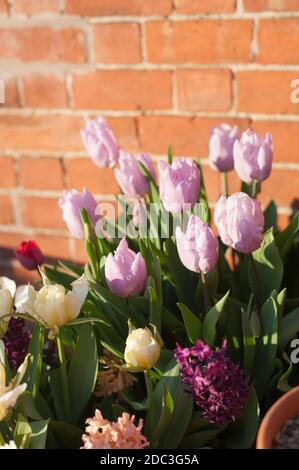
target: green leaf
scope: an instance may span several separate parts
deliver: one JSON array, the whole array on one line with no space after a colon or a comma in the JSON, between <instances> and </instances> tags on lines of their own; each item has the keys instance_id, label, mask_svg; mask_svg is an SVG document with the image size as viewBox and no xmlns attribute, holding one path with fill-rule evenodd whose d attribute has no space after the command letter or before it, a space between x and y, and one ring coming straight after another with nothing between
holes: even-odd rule
<instances>
[{"instance_id":1,"label":"green leaf","mask_svg":"<svg viewBox=\"0 0 299 470\"><path fill-rule=\"evenodd\" d=\"M196 214L200 216L204 223L205 222L210 223L210 211L207 198L205 187L203 174L201 165L200 161L196 161L197 166L200 174L200 184L199 201L202 205L201 210L201 214Z\"/></svg>"},{"instance_id":2,"label":"green leaf","mask_svg":"<svg viewBox=\"0 0 299 470\"><path fill-rule=\"evenodd\" d=\"M65 409L63 405L62 394L61 380L61 376L60 369L58 368L51 371L50 370L49 377L49 382L51 393L52 398L54 403L56 415L58 419L62 421L67 420L67 417Z\"/></svg>"},{"instance_id":3,"label":"green leaf","mask_svg":"<svg viewBox=\"0 0 299 470\"><path fill-rule=\"evenodd\" d=\"M30 355L26 372L23 381L27 383L27 391L31 393L35 397L38 391L41 373L42 365L42 358L44 342L44 328L39 325L35 325L33 331L31 340L29 346L28 352Z\"/></svg>"},{"instance_id":4,"label":"green leaf","mask_svg":"<svg viewBox=\"0 0 299 470\"><path fill-rule=\"evenodd\" d=\"M209 442L211 440L221 433L223 431L224 427L216 427L212 428L208 429L207 429L187 435L184 437L180 447L184 449L199 449Z\"/></svg>"},{"instance_id":5,"label":"green leaf","mask_svg":"<svg viewBox=\"0 0 299 470\"><path fill-rule=\"evenodd\" d=\"M72 356L68 372L69 386L73 419L75 423L82 413L93 392L97 377L98 365L98 357L96 340L93 327L89 324L85 324L80 327L80 332L78 342Z\"/></svg>"},{"instance_id":6,"label":"green leaf","mask_svg":"<svg viewBox=\"0 0 299 470\"><path fill-rule=\"evenodd\" d=\"M277 236L275 241L279 251L281 258L284 259L289 251L296 236L299 231L299 212L297 212L294 216L290 224Z\"/></svg>"},{"instance_id":7,"label":"green leaf","mask_svg":"<svg viewBox=\"0 0 299 470\"><path fill-rule=\"evenodd\" d=\"M28 445L31 432L31 427L29 423L28 422L27 418L20 414L18 414L17 419L17 420L14 431L14 439L13 439L17 447L17 448L21 448L24 449L28 448Z\"/></svg>"},{"instance_id":8,"label":"green leaf","mask_svg":"<svg viewBox=\"0 0 299 470\"><path fill-rule=\"evenodd\" d=\"M156 326L158 332L161 332L161 310L159 307L158 301L155 289L149 285L148 289L150 297L150 323Z\"/></svg>"},{"instance_id":9,"label":"green leaf","mask_svg":"<svg viewBox=\"0 0 299 470\"><path fill-rule=\"evenodd\" d=\"M265 222L264 226L264 230L266 231L272 227L274 231L277 231L277 206L275 202L272 199L264 211Z\"/></svg>"},{"instance_id":10,"label":"green leaf","mask_svg":"<svg viewBox=\"0 0 299 470\"><path fill-rule=\"evenodd\" d=\"M173 399L174 410L164 432L159 441L159 448L166 449L174 449L178 447L184 435L189 423L191 417L193 406L193 400L188 397L181 382L179 366L173 358L169 364L167 369L162 377L157 384L154 393L157 410L157 416L160 416L162 409L163 395L166 386Z\"/></svg>"},{"instance_id":11,"label":"green leaf","mask_svg":"<svg viewBox=\"0 0 299 470\"><path fill-rule=\"evenodd\" d=\"M278 338L279 344L279 351L283 351L286 346L289 342L292 339L298 334L299 330L299 307L294 310L283 317L280 325Z\"/></svg>"},{"instance_id":12,"label":"green leaf","mask_svg":"<svg viewBox=\"0 0 299 470\"><path fill-rule=\"evenodd\" d=\"M155 447L155 442L158 443L163 435L166 431L171 419L172 415L174 411L174 404L172 396L166 385L164 385L163 390L162 407L160 417L158 423L153 431L153 441L152 446Z\"/></svg>"},{"instance_id":13,"label":"green leaf","mask_svg":"<svg viewBox=\"0 0 299 470\"><path fill-rule=\"evenodd\" d=\"M255 268L251 263L249 267L249 279L253 290L259 300L261 305L269 298L274 289L275 290L279 291L283 275L283 264L277 247L274 240L273 229L271 229L265 233L261 247L252 253Z\"/></svg>"},{"instance_id":14,"label":"green leaf","mask_svg":"<svg viewBox=\"0 0 299 470\"><path fill-rule=\"evenodd\" d=\"M75 275L74 278L76 278L81 277L84 272L84 269L81 267L69 262L63 261L59 261L59 265L66 270Z\"/></svg>"},{"instance_id":15,"label":"green leaf","mask_svg":"<svg viewBox=\"0 0 299 470\"><path fill-rule=\"evenodd\" d=\"M66 325L69 326L75 326L88 323L92 324L95 323L100 323L109 327L111 326L109 323L99 318L93 317L89 317L85 318L83 317L79 317L71 321Z\"/></svg>"},{"instance_id":16,"label":"green leaf","mask_svg":"<svg viewBox=\"0 0 299 470\"><path fill-rule=\"evenodd\" d=\"M211 308L204 318L203 322L202 335L203 339L207 344L214 345L215 343L217 333L216 329L217 323L224 308L230 293L229 290L222 299L218 301L218 302L215 306Z\"/></svg>"},{"instance_id":17,"label":"green leaf","mask_svg":"<svg viewBox=\"0 0 299 470\"><path fill-rule=\"evenodd\" d=\"M253 387L252 387L245 407L239 419L235 423L231 423L221 437L221 444L228 448L237 449L247 449L251 448L255 440L257 431L259 424L259 405L256 393Z\"/></svg>"},{"instance_id":18,"label":"green leaf","mask_svg":"<svg viewBox=\"0 0 299 470\"><path fill-rule=\"evenodd\" d=\"M261 335L256 344L256 351L254 369L253 373L255 386L258 397L261 398L264 393L268 383L275 369L275 361L277 353L278 341L278 329L277 306L274 298L276 293L268 299L263 306L260 314L261 328Z\"/></svg>"},{"instance_id":19,"label":"green leaf","mask_svg":"<svg viewBox=\"0 0 299 470\"><path fill-rule=\"evenodd\" d=\"M191 343L195 343L197 339L201 338L202 327L202 323L200 319L196 316L194 314L188 307L181 303L177 304L182 314L187 334L189 339Z\"/></svg>"},{"instance_id":20,"label":"green leaf","mask_svg":"<svg viewBox=\"0 0 299 470\"><path fill-rule=\"evenodd\" d=\"M244 348L243 367L247 376L251 374L254 362L255 353L256 345L256 340L254 332L252 328L250 320L252 304L253 300L253 294L252 294L246 311L242 310L242 318L243 340Z\"/></svg>"},{"instance_id":21,"label":"green leaf","mask_svg":"<svg viewBox=\"0 0 299 470\"><path fill-rule=\"evenodd\" d=\"M171 145L169 145L168 150L168 164L171 165L172 165L173 159L173 151Z\"/></svg>"},{"instance_id":22,"label":"green leaf","mask_svg":"<svg viewBox=\"0 0 299 470\"><path fill-rule=\"evenodd\" d=\"M49 426L54 433L55 437L62 448L67 449L79 449L82 445L82 434L83 434L82 430L70 424L63 422L55 421L51 421Z\"/></svg>"},{"instance_id":23,"label":"green leaf","mask_svg":"<svg viewBox=\"0 0 299 470\"><path fill-rule=\"evenodd\" d=\"M286 392L290 391L292 388L290 384L289 383L289 379L291 375L293 369L293 365L291 361L287 360L289 365L286 371L280 376L277 386L278 390L279 390L285 393Z\"/></svg>"},{"instance_id":24,"label":"green leaf","mask_svg":"<svg viewBox=\"0 0 299 470\"><path fill-rule=\"evenodd\" d=\"M31 427L32 433L30 437L29 444L29 449L45 449L48 429L49 420L43 420L41 421L36 421L31 423Z\"/></svg>"}]
</instances>

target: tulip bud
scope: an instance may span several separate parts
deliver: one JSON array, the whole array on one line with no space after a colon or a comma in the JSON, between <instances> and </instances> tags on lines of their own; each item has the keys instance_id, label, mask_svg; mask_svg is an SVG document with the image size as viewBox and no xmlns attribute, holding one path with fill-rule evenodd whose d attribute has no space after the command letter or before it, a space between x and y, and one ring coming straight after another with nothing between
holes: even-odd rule
<instances>
[{"instance_id":1,"label":"tulip bud","mask_svg":"<svg viewBox=\"0 0 299 470\"><path fill-rule=\"evenodd\" d=\"M153 367L158 360L160 356L161 348L159 342L154 337L149 329L138 328L130 332L127 338L126 342L126 346L124 356L126 363L129 367L134 367L142 369L147 370Z\"/></svg>"},{"instance_id":2,"label":"tulip bud","mask_svg":"<svg viewBox=\"0 0 299 470\"><path fill-rule=\"evenodd\" d=\"M147 276L145 261L140 253L137 254L129 248L126 240L122 239L114 255L111 252L107 257L105 265L105 273L106 281L110 290L116 295L122 297L126 297L139 294L144 290Z\"/></svg>"},{"instance_id":3,"label":"tulip bud","mask_svg":"<svg viewBox=\"0 0 299 470\"><path fill-rule=\"evenodd\" d=\"M250 198L246 193L238 192L227 198L223 196L221 196L215 207L214 219L220 235L222 242L238 251L245 253L251 253L260 247L262 242L264 225L264 216L260 204L257 200Z\"/></svg>"},{"instance_id":4,"label":"tulip bud","mask_svg":"<svg viewBox=\"0 0 299 470\"><path fill-rule=\"evenodd\" d=\"M105 119L99 118L88 122L86 128L81 130L81 136L87 152L90 157L97 166L101 168L114 166L119 157L119 146L112 132Z\"/></svg>"},{"instance_id":5,"label":"tulip bud","mask_svg":"<svg viewBox=\"0 0 299 470\"><path fill-rule=\"evenodd\" d=\"M185 234L180 227L176 227L176 239L179 256L184 266L191 271L198 272L202 271L205 274L213 270L217 263L218 259L218 252L219 246L218 241L208 224L203 222L198 216L192 215L189 220Z\"/></svg>"},{"instance_id":6,"label":"tulip bud","mask_svg":"<svg viewBox=\"0 0 299 470\"><path fill-rule=\"evenodd\" d=\"M152 175L153 179L155 179L155 173L153 165L151 158L149 154L140 154L135 157L131 154L121 151L120 150L119 167L115 169L115 177L122 191L126 196L133 197L140 197L149 191L149 187L148 182L146 178L142 173L139 167L137 162L142 163Z\"/></svg>"},{"instance_id":7,"label":"tulip bud","mask_svg":"<svg viewBox=\"0 0 299 470\"><path fill-rule=\"evenodd\" d=\"M15 252L15 256L20 263L25 269L30 270L38 269L38 267L43 265L44 261L44 257L36 242L30 239L28 242L23 241L20 246Z\"/></svg>"},{"instance_id":8,"label":"tulip bud","mask_svg":"<svg viewBox=\"0 0 299 470\"><path fill-rule=\"evenodd\" d=\"M196 203L198 199L200 186L200 174L195 162L186 158L181 158L170 165L163 161L159 161L158 165L160 180L160 196L164 207L168 212L176 213L188 209Z\"/></svg>"},{"instance_id":9,"label":"tulip bud","mask_svg":"<svg viewBox=\"0 0 299 470\"><path fill-rule=\"evenodd\" d=\"M63 191L63 197L59 199L58 203L62 211L62 217L71 233L74 237L79 239L84 240L84 228L81 216L81 211L84 207L92 223L95 225L101 216L96 214L97 204L92 194L85 188L82 194L75 190L67 191Z\"/></svg>"},{"instance_id":10,"label":"tulip bud","mask_svg":"<svg viewBox=\"0 0 299 470\"><path fill-rule=\"evenodd\" d=\"M42 321L45 327L51 328L63 326L72 320L78 317L79 313L88 293L88 284L84 274L81 277L72 283L72 290L66 293L65 288L61 285L44 285L39 291L35 291L33 287L29 285L28 288L28 296L21 308L21 310L25 312L38 320Z\"/></svg>"},{"instance_id":11,"label":"tulip bud","mask_svg":"<svg viewBox=\"0 0 299 470\"><path fill-rule=\"evenodd\" d=\"M263 138L249 129L243 133L241 139L235 141L233 151L235 169L241 180L247 183L251 183L254 181L260 182L268 178L272 167L273 151L272 138L269 133Z\"/></svg>"},{"instance_id":12,"label":"tulip bud","mask_svg":"<svg viewBox=\"0 0 299 470\"><path fill-rule=\"evenodd\" d=\"M238 127L236 126L232 127L227 124L222 124L212 130L209 145L209 160L213 168L223 172L231 171L234 167L233 152L233 145L237 138L238 132Z\"/></svg>"}]
</instances>

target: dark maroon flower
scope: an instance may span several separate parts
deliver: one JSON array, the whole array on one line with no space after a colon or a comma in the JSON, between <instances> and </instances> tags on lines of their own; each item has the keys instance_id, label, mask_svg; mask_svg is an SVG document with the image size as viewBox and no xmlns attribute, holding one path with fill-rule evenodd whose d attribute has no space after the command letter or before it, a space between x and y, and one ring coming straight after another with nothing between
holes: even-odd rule
<instances>
[{"instance_id":1,"label":"dark maroon flower","mask_svg":"<svg viewBox=\"0 0 299 470\"><path fill-rule=\"evenodd\" d=\"M44 263L44 257L38 246L35 241L31 240L27 242L23 241L20 246L15 252L15 255L18 260L25 269L32 270L36 269Z\"/></svg>"},{"instance_id":2,"label":"dark maroon flower","mask_svg":"<svg viewBox=\"0 0 299 470\"><path fill-rule=\"evenodd\" d=\"M15 318L11 318L9 322L8 329L3 339L5 347L5 349L9 364L12 369L17 369L24 360L27 353L29 344L31 337L31 332L25 330L25 322L23 319Z\"/></svg>"},{"instance_id":3,"label":"dark maroon flower","mask_svg":"<svg viewBox=\"0 0 299 470\"><path fill-rule=\"evenodd\" d=\"M202 416L212 423L222 425L237 419L244 407L248 395L249 385L239 364L235 364L230 358L226 356L226 349L227 345L225 340L220 350L216 351L202 341L198 340L194 347L184 348L177 344L175 352L176 358L180 364L182 381L187 387L187 391L192 395L196 403L202 409Z\"/></svg>"}]
</instances>

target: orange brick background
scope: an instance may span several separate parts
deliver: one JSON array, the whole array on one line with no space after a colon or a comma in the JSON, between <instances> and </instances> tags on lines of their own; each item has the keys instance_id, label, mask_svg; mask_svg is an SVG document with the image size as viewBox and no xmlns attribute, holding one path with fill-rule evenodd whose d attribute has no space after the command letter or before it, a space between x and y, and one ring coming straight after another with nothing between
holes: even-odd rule
<instances>
[{"instance_id":1,"label":"orange brick background","mask_svg":"<svg viewBox=\"0 0 299 470\"><path fill-rule=\"evenodd\" d=\"M222 122L235 123L243 130L249 126L261 133L273 133L275 152L273 173L263 187L262 203L267 204L274 196L278 204L281 224L285 224L299 198L299 105L291 102L291 81L299 78L299 0L0 0L0 78L6 82L6 102L0 106L0 240L2 273L12 250L24 239L35 238L47 256L84 261L82 245L69 237L56 202L64 188L89 188L100 201L112 201L117 190L112 169L97 169L85 154L79 131L89 118L100 114L107 118L122 147L130 151L150 151L156 160L165 154L171 143L175 154L202 158L208 194L213 204L219 196L219 175L207 165L207 147L211 128ZM25 274L15 263L11 263L11 274L19 278ZM231 173L229 179L231 191L240 189L235 174Z\"/></svg>"}]
</instances>

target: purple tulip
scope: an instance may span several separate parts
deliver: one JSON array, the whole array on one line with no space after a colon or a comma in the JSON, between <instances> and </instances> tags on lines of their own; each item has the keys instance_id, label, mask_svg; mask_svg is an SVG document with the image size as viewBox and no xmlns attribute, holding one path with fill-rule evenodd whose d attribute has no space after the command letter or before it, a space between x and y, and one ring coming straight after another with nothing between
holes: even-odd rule
<instances>
[{"instance_id":1,"label":"purple tulip","mask_svg":"<svg viewBox=\"0 0 299 470\"><path fill-rule=\"evenodd\" d=\"M105 265L105 275L108 286L112 293L120 297L126 297L139 294L144 290L147 277L147 272L145 262L141 254L137 254L129 248L126 239L122 239L114 255L111 252L107 257Z\"/></svg>"},{"instance_id":2,"label":"purple tulip","mask_svg":"<svg viewBox=\"0 0 299 470\"><path fill-rule=\"evenodd\" d=\"M264 216L259 202L255 199L250 198L246 193L238 192L227 198L223 196L221 196L215 207L214 219L223 243L243 253L251 253L260 247L262 242L264 225Z\"/></svg>"},{"instance_id":3,"label":"purple tulip","mask_svg":"<svg viewBox=\"0 0 299 470\"><path fill-rule=\"evenodd\" d=\"M243 133L241 139L235 141L233 151L235 169L242 181L249 183L256 181L260 182L268 178L272 168L273 150L272 139L271 134L267 133L263 138L249 129Z\"/></svg>"},{"instance_id":4,"label":"purple tulip","mask_svg":"<svg viewBox=\"0 0 299 470\"><path fill-rule=\"evenodd\" d=\"M205 274L213 270L218 261L218 252L219 246L218 241L208 224L203 222L198 216L192 215L189 220L185 234L180 227L176 227L176 239L179 256L184 266L191 271L198 272L202 271Z\"/></svg>"},{"instance_id":5,"label":"purple tulip","mask_svg":"<svg viewBox=\"0 0 299 470\"><path fill-rule=\"evenodd\" d=\"M186 158L181 158L170 165L163 161L159 161L158 165L160 180L160 195L164 208L168 211L174 213L189 209L197 202L199 194L200 184L200 173L194 161Z\"/></svg>"},{"instance_id":6,"label":"purple tulip","mask_svg":"<svg viewBox=\"0 0 299 470\"><path fill-rule=\"evenodd\" d=\"M139 154L135 156L129 153L120 150L119 168L114 169L115 177L121 189L126 196L133 197L140 197L149 191L149 187L148 182L146 178L142 173L138 165L137 161L143 164L151 174L155 180L155 173L153 163L151 158L149 154Z\"/></svg>"},{"instance_id":7,"label":"purple tulip","mask_svg":"<svg viewBox=\"0 0 299 470\"><path fill-rule=\"evenodd\" d=\"M238 135L238 127L236 126L233 127L227 124L223 124L213 129L212 128L209 144L209 160L212 167L222 172L226 172L232 170L234 167L233 151L233 147Z\"/></svg>"},{"instance_id":8,"label":"purple tulip","mask_svg":"<svg viewBox=\"0 0 299 470\"><path fill-rule=\"evenodd\" d=\"M81 209L84 208L87 212L93 224L97 222L101 216L96 214L97 203L92 194L86 189L84 189L82 194L76 190L66 191L63 192L63 197L59 199L58 203L62 211L64 220L73 237L83 240L84 238L84 232L83 223L81 219Z\"/></svg>"},{"instance_id":9,"label":"purple tulip","mask_svg":"<svg viewBox=\"0 0 299 470\"><path fill-rule=\"evenodd\" d=\"M95 164L100 168L111 167L118 161L119 155L119 146L113 133L105 119L99 117L98 119L89 121L85 129L81 129L81 136L85 147L88 154Z\"/></svg>"}]
</instances>

